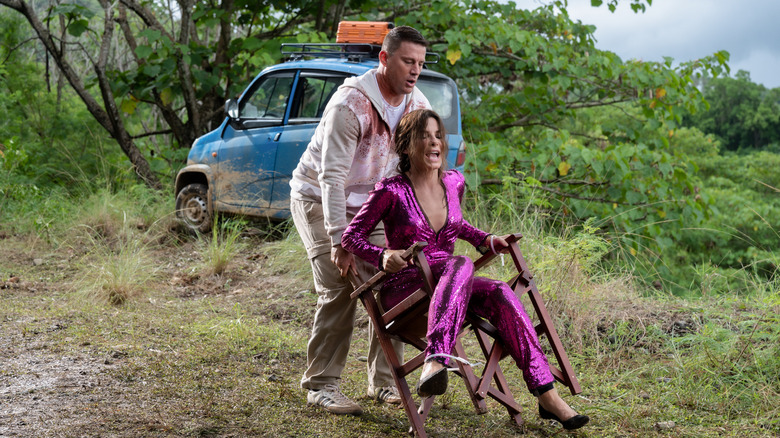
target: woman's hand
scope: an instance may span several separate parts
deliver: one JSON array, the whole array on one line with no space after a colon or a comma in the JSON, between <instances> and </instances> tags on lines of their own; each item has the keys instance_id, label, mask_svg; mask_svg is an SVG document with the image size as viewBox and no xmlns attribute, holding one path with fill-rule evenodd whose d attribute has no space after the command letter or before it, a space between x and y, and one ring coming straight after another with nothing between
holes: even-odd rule
<instances>
[{"instance_id":1,"label":"woman's hand","mask_svg":"<svg viewBox=\"0 0 780 438\"><path fill-rule=\"evenodd\" d=\"M410 264L410 261L406 261L400 256L405 250L397 250L385 249L382 256L382 266L384 271L391 274L396 273Z\"/></svg>"},{"instance_id":2,"label":"woman's hand","mask_svg":"<svg viewBox=\"0 0 780 438\"><path fill-rule=\"evenodd\" d=\"M492 235L488 238L493 240L491 250L494 250L495 253L507 253L509 248L507 241L512 234L508 234L504 236L496 236Z\"/></svg>"}]
</instances>

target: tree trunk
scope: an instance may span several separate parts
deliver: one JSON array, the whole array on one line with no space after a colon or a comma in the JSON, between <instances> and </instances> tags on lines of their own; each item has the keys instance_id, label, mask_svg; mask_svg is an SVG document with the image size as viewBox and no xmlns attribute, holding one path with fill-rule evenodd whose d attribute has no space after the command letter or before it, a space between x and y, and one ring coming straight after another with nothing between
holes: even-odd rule
<instances>
[{"instance_id":1,"label":"tree trunk","mask_svg":"<svg viewBox=\"0 0 780 438\"><path fill-rule=\"evenodd\" d=\"M220 7L224 13L220 21L218 38L213 65L231 65L231 60L228 54L230 42L232 38L233 26L232 22L234 9L234 0L223 0ZM214 129L220 125L225 118L224 111L220 110L223 106L227 96L217 94L217 89L212 89L204 98L204 105L203 110L204 122L210 129ZM229 90L231 86L231 79L227 78L228 81L224 90Z\"/></svg>"},{"instance_id":2,"label":"tree trunk","mask_svg":"<svg viewBox=\"0 0 780 438\"><path fill-rule=\"evenodd\" d=\"M138 177L146 184L155 189L162 189L161 183L151 170L149 165L144 156L133 142L131 137L124 127L105 74L105 65L100 66L100 61L94 66L99 82L105 108L89 93L81 79L66 58L66 54L59 49L41 21L30 5L21 0L0 0L0 4L10 7L23 15L33 28L46 49L58 66L61 73L84 103L91 114L110 135L118 142L120 147L131 162ZM103 43L105 47L101 47L101 57L106 56L108 50L106 38L106 32L109 40L114 26L110 18L112 14L111 10L106 10L106 26ZM107 3L104 7L108 8Z\"/></svg>"},{"instance_id":3,"label":"tree trunk","mask_svg":"<svg viewBox=\"0 0 780 438\"><path fill-rule=\"evenodd\" d=\"M135 144L125 127L118 107L114 98L106 72L106 68L110 46L113 35L114 17L113 6L105 0L99 0L105 11L104 31L97 62L95 63L94 68L105 107L112 127L110 131L119 144L125 154L130 160L133 165L138 176L149 186L156 189L162 189L162 185L151 170L150 166Z\"/></svg>"},{"instance_id":4,"label":"tree trunk","mask_svg":"<svg viewBox=\"0 0 780 438\"><path fill-rule=\"evenodd\" d=\"M61 42L60 46L60 50L63 54L65 52L67 32L65 25L65 21L63 16L60 16L60 23L61 31L60 38ZM62 74L57 74L57 109L59 110L61 104L62 92L64 85L64 78Z\"/></svg>"},{"instance_id":5,"label":"tree trunk","mask_svg":"<svg viewBox=\"0 0 780 438\"><path fill-rule=\"evenodd\" d=\"M170 127L174 137L178 143L179 147L189 148L196 138L203 133L200 104L195 93L190 67L184 59L184 55L180 51L176 51L176 58L178 75L181 82L182 93L188 118L185 123L170 105L163 102L157 91L153 91L156 106L160 109L162 116ZM148 27L159 31L171 41L186 45L191 35L192 22L191 17L194 6L191 0L181 0L179 4L182 15L179 39L169 33L159 21L151 10L134 0L120 0L121 8L125 7L135 13ZM131 32L125 30L124 35L130 45L135 45L134 37ZM122 20L127 21L120 11L120 26ZM139 64L144 62L136 58Z\"/></svg>"}]
</instances>

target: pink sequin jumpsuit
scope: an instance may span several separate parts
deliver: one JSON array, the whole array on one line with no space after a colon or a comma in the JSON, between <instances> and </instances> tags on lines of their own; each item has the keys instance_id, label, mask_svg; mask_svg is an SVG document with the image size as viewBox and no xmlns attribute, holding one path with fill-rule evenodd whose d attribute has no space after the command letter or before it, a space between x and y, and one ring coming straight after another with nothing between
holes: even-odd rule
<instances>
[{"instance_id":1,"label":"pink sequin jumpsuit","mask_svg":"<svg viewBox=\"0 0 780 438\"><path fill-rule=\"evenodd\" d=\"M411 182L404 174L380 181L344 233L342 243L344 248L380 268L382 248L371 244L368 240L370 233L380 221L384 221L387 249L405 249L420 240L429 243L423 250L437 284L429 308L427 337L429 342L426 354L451 354L459 329L463 324L467 309L486 319L497 328L508 352L522 371L530 392L554 382L547 359L542 351L531 320L518 298L505 282L474 276L474 265L467 256L453 256L455 240L459 238L467 241L476 247L484 243L489 234L474 227L463 218L460 204L465 188L463 174L451 169L443 175L442 182L445 189L447 212L447 221L439 231L434 230L416 198ZM386 310L398 303L422 286L422 280L416 268L411 266L388 276L380 291L381 303Z\"/></svg>"}]
</instances>

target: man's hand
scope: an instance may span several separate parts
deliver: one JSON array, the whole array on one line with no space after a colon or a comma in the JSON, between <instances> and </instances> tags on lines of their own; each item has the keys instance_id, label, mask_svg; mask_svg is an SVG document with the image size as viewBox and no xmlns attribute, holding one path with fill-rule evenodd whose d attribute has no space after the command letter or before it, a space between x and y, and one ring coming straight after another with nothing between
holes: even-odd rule
<instances>
[{"instance_id":1,"label":"man's hand","mask_svg":"<svg viewBox=\"0 0 780 438\"><path fill-rule=\"evenodd\" d=\"M346 277L350 270L355 275L357 275L356 265L354 260L354 256L340 245L338 245L331 248L331 260L338 268L342 277Z\"/></svg>"},{"instance_id":2,"label":"man's hand","mask_svg":"<svg viewBox=\"0 0 780 438\"><path fill-rule=\"evenodd\" d=\"M385 249L383 253L382 268L388 273L392 274L397 272L409 265L411 261L406 261L400 256L405 250L397 250Z\"/></svg>"}]
</instances>

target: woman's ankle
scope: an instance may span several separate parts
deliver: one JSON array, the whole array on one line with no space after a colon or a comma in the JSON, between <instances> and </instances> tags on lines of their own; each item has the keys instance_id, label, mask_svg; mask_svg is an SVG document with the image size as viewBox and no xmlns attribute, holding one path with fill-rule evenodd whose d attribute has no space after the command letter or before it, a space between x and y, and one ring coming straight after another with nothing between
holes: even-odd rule
<instances>
[{"instance_id":1,"label":"woman's ankle","mask_svg":"<svg viewBox=\"0 0 780 438\"><path fill-rule=\"evenodd\" d=\"M577 415L577 412L566 403L566 401L562 399L555 389L547 391L537 397L539 404L546 410L552 413L564 421Z\"/></svg>"},{"instance_id":2,"label":"woman's ankle","mask_svg":"<svg viewBox=\"0 0 780 438\"><path fill-rule=\"evenodd\" d=\"M422 371L422 376L426 376L432 374L440 369L445 368L445 365L440 362L436 360L430 360L425 362Z\"/></svg>"}]
</instances>

